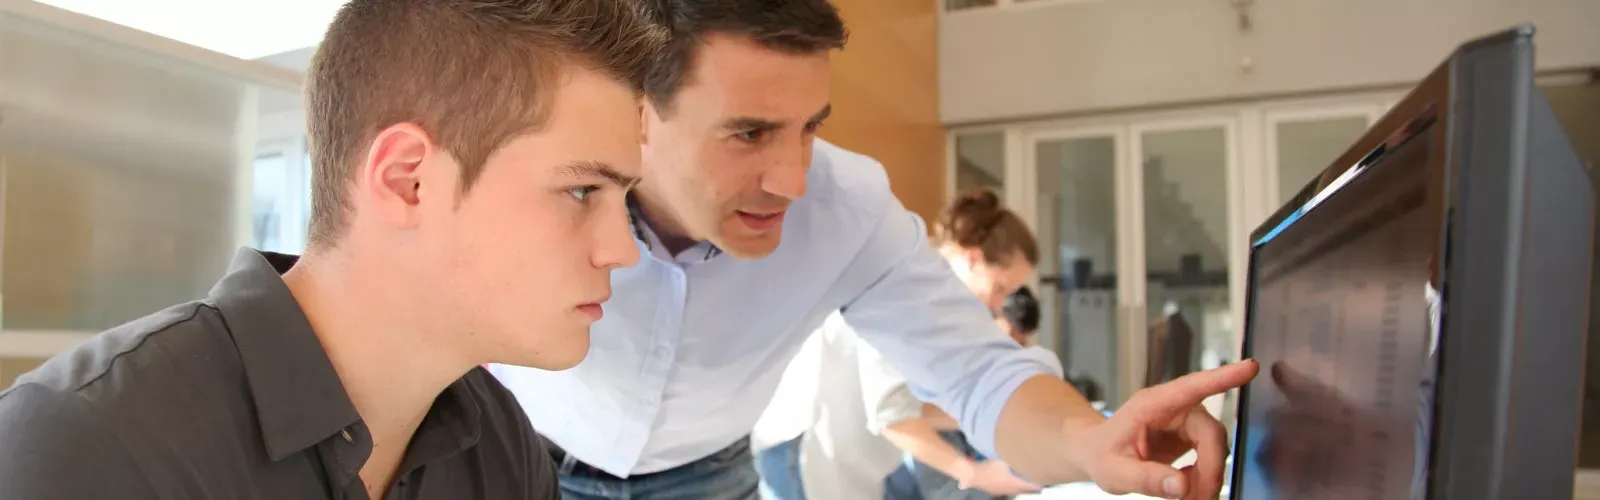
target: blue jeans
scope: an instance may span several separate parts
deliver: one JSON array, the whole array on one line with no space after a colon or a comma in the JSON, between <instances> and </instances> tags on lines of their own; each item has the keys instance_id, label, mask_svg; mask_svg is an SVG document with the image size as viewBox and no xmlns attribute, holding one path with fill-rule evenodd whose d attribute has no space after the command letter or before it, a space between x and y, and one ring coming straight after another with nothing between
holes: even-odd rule
<instances>
[{"instance_id":1,"label":"blue jeans","mask_svg":"<svg viewBox=\"0 0 1600 500\"><path fill-rule=\"evenodd\" d=\"M622 479L575 473L580 465L570 454L557 466L564 500L757 500L759 477L755 468L747 439L742 439L733 445L696 461L664 471Z\"/></svg>"},{"instance_id":2,"label":"blue jeans","mask_svg":"<svg viewBox=\"0 0 1600 500\"><path fill-rule=\"evenodd\" d=\"M912 469L903 463L885 479L884 500L924 500L919 479Z\"/></svg>"},{"instance_id":3,"label":"blue jeans","mask_svg":"<svg viewBox=\"0 0 1600 500\"><path fill-rule=\"evenodd\" d=\"M761 477L760 491L762 500L806 500L800 466L800 452L802 435L756 454L755 463Z\"/></svg>"}]
</instances>

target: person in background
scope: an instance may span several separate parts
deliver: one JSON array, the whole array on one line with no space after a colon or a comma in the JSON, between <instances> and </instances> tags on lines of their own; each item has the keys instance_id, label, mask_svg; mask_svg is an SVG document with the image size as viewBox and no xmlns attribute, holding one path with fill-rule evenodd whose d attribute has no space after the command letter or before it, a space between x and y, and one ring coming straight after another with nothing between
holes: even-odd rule
<instances>
[{"instance_id":1,"label":"person in background","mask_svg":"<svg viewBox=\"0 0 1600 500\"><path fill-rule=\"evenodd\" d=\"M0 395L0 498L8 500L121 499L559 499L556 467L515 399L478 364L498 361L557 371L578 364L589 352L590 330L610 292L608 273L638 261L624 197L640 173L638 90L645 66L660 49L663 34L620 0L352 0L339 10L310 65L306 87L313 194L309 244L304 258L242 249L208 297L117 326L49 360ZM526 403L565 405L585 394L524 394Z\"/></svg>"},{"instance_id":2,"label":"person in background","mask_svg":"<svg viewBox=\"0 0 1600 500\"><path fill-rule=\"evenodd\" d=\"M654 498L749 499L760 489L748 438L791 360L813 332L835 313L903 373L918 395L950 411L976 448L1005 459L1030 479L1044 483L1092 480L1107 490L1196 498L1217 495L1228 445L1222 425L1197 406L1204 397L1241 385L1255 375L1253 364L1243 363L1143 391L1108 420L1052 372L1051 356L1023 350L997 329L991 312L962 283L928 240L924 222L896 199L882 164L817 137L830 112L831 52L844 46L847 32L836 8L825 0L637 0L637 4L670 33L666 54L653 60L645 84L642 150L646 181L634 193L631 213L642 257L640 264L612 274L613 297L595 328L595 347L576 368L560 371L494 364L492 372L518 396L533 423L554 447L567 499ZM1170 462L1193 447L1200 457L1195 467L1178 471ZM977 238L990 221L973 221Z\"/></svg>"},{"instance_id":3,"label":"person in background","mask_svg":"<svg viewBox=\"0 0 1600 500\"><path fill-rule=\"evenodd\" d=\"M778 499L885 499L885 478L901 464L902 450L918 460L917 472L929 475L929 498L986 498L1038 490L1038 486L1017 477L1003 461L982 459L961 434L954 419L914 395L905 377L840 319L830 318L791 364L780 387L791 390L779 393L757 426L759 440L771 444L757 456L767 497ZM997 194L985 188L961 194L938 218L933 231L933 244L969 291L997 314L996 321L1018 346L1037 328L1039 312L1031 293L1018 297L1023 283L1034 274L1039 255L1036 239L1019 216L1001 206ZM1053 353L1042 352L1041 359L1056 359ZM1059 363L1051 369L1059 376Z\"/></svg>"},{"instance_id":4,"label":"person in background","mask_svg":"<svg viewBox=\"0 0 1600 500\"><path fill-rule=\"evenodd\" d=\"M1028 346L1033 335L1037 331L1039 326L1041 314L1038 301L1029 287L1023 286L1006 298L996 319L1002 330L1020 345Z\"/></svg>"}]
</instances>

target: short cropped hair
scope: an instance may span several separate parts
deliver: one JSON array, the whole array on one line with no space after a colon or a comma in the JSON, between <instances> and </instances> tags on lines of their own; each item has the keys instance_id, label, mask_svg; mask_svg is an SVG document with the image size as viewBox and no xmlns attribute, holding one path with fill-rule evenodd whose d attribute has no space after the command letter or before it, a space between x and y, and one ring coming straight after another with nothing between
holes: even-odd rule
<instances>
[{"instance_id":1,"label":"short cropped hair","mask_svg":"<svg viewBox=\"0 0 1600 500\"><path fill-rule=\"evenodd\" d=\"M1032 334L1038 330L1041 314L1038 302L1029 288L1024 286L1019 289L1005 300L1001 310L1002 316L1019 332L1025 334Z\"/></svg>"},{"instance_id":2,"label":"short cropped hair","mask_svg":"<svg viewBox=\"0 0 1600 500\"><path fill-rule=\"evenodd\" d=\"M692 66L695 49L709 34L729 34L747 37L768 48L788 53L805 54L843 48L848 38L848 32L836 8L827 0L632 0L638 3L653 20L668 31L668 41L661 57L653 61L646 76L644 91L658 112L664 115L670 113L672 101Z\"/></svg>"},{"instance_id":3,"label":"short cropped hair","mask_svg":"<svg viewBox=\"0 0 1600 500\"><path fill-rule=\"evenodd\" d=\"M656 58L666 40L665 30L649 22L630 0L351 0L338 11L308 70L306 89L309 141L313 164L313 199L308 241L313 245L332 245L343 232L350 207L347 195L357 165L379 131L398 123L413 122L433 136L461 165L461 195L471 188L489 157L513 137L542 129L548 119L563 73L575 66L597 71L640 92L648 63Z\"/></svg>"}]
</instances>

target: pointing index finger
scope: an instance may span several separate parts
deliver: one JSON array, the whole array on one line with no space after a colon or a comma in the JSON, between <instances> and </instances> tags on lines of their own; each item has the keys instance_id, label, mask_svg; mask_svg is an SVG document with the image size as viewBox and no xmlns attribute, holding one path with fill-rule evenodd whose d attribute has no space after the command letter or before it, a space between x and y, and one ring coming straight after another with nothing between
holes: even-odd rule
<instances>
[{"instance_id":1,"label":"pointing index finger","mask_svg":"<svg viewBox=\"0 0 1600 500\"><path fill-rule=\"evenodd\" d=\"M1259 372L1259 364L1252 359L1205 371L1188 374L1166 383L1148 388L1139 405L1140 410L1157 412L1159 414L1175 414L1180 411L1185 411L1198 404L1207 397L1239 387L1250 381Z\"/></svg>"}]
</instances>

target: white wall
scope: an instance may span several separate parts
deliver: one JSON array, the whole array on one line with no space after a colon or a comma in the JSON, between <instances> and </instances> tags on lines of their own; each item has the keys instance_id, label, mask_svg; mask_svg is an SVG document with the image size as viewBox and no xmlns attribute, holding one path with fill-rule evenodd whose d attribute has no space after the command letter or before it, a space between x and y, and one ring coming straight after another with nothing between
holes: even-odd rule
<instances>
[{"instance_id":1,"label":"white wall","mask_svg":"<svg viewBox=\"0 0 1600 500\"><path fill-rule=\"evenodd\" d=\"M945 14L940 25L940 72L941 118L950 125L1180 103L1406 84L1428 74L1461 41L1529 21L1538 28L1539 68L1546 69L1600 66L1600 0L1254 0L1251 31L1241 32L1232 2L1224 0L1099 0L971 10ZM1240 65L1247 57L1252 65L1247 72Z\"/></svg>"}]
</instances>

